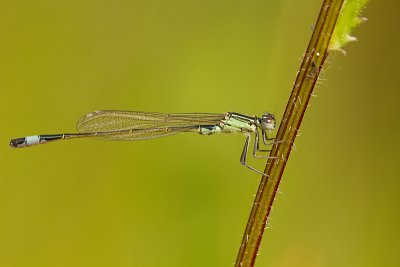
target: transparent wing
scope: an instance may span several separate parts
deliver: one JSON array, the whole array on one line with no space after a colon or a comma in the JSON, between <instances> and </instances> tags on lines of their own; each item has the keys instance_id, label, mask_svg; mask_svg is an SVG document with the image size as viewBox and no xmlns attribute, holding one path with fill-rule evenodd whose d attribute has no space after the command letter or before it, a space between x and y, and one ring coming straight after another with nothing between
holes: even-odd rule
<instances>
[{"instance_id":1,"label":"transparent wing","mask_svg":"<svg viewBox=\"0 0 400 267\"><path fill-rule=\"evenodd\" d=\"M84 133L97 138L109 140L139 140L155 138L167 136L181 132L196 131L200 125L217 125L219 121L225 118L225 114L197 113L190 113L170 114L146 112L122 111L103 110L93 112L86 115L80 119L77 124L77 129L80 133Z\"/></svg>"}]
</instances>

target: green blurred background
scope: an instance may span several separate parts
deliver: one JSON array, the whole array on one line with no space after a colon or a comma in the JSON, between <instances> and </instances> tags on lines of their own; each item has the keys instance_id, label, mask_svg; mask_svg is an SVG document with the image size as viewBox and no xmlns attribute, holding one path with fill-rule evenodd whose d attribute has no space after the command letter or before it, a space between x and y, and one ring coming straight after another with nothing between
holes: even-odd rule
<instances>
[{"instance_id":1,"label":"green blurred background","mask_svg":"<svg viewBox=\"0 0 400 267\"><path fill-rule=\"evenodd\" d=\"M241 135L217 135L208 137L190 134L143 142L107 142L95 140L76 140L17 150L8 148L9 138L42 133L73 132L79 116L98 109L113 109L168 112L218 112L235 111L252 115L270 111L281 117L322 1L241 1L237 0L205 1L180 0L126 1L2 1L0 11L0 86L1 90L0 171L0 267L49 266L233 266L260 177L238 164L244 139ZM399 66L398 1L370 1L364 15L370 20L353 33L360 41L346 46L347 55L332 53L302 125L302 135L296 141L297 150L291 154L260 251L257 266L399 266L400 184L398 172L399 130L398 78ZM252 165L262 168L265 161L252 161Z\"/></svg>"}]
</instances>

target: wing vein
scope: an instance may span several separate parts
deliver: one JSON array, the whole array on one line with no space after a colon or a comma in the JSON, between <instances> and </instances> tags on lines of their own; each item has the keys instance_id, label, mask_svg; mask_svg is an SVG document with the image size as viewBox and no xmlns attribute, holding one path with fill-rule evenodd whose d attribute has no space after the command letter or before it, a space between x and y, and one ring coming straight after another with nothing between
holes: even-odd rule
<instances>
[{"instance_id":1,"label":"wing vein","mask_svg":"<svg viewBox=\"0 0 400 267\"><path fill-rule=\"evenodd\" d=\"M96 138L110 140L140 140L149 139L167 136L183 132L196 131L200 125L216 125L225 118L225 114L199 113L180 113L174 114L147 112L124 111L103 110L90 113L82 117L77 124L77 130L81 133L87 133Z\"/></svg>"}]
</instances>

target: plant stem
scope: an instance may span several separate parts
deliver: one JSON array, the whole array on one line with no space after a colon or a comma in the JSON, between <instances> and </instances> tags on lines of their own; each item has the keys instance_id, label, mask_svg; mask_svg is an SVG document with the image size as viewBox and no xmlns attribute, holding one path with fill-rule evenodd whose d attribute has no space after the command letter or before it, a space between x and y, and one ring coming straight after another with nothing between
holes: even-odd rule
<instances>
[{"instance_id":1,"label":"plant stem","mask_svg":"<svg viewBox=\"0 0 400 267\"><path fill-rule=\"evenodd\" d=\"M235 267L254 266L256 258L268 217L270 213L277 190L299 128L315 85L324 62L328 55L328 49L332 33L334 29L344 0L324 0L323 4L310 41L299 71L276 137L276 140L265 168L265 173L268 175L262 177L247 224L236 261Z\"/></svg>"}]
</instances>

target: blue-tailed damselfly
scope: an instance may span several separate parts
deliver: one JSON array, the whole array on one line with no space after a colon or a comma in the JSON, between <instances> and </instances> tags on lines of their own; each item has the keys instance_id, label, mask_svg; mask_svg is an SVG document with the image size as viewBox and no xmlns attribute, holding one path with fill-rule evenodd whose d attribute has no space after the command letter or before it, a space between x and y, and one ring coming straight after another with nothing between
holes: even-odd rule
<instances>
[{"instance_id":1,"label":"blue-tailed damselfly","mask_svg":"<svg viewBox=\"0 0 400 267\"><path fill-rule=\"evenodd\" d=\"M149 112L101 110L90 113L81 118L77 124L78 133L71 133L44 135L36 135L13 139L10 142L10 146L16 148L27 147L59 140L75 138L90 137L107 140L142 140L162 137L184 132L197 132L203 135L208 135L216 133L233 133L238 132L246 135L246 141L240 159L241 164L254 171L263 175L264 173L246 164L251 134L255 134L255 140L253 150L253 156L257 158L264 157L256 155L258 151L270 151L259 149L259 138L260 130L264 145L268 145L268 140L273 140L267 137L267 132L275 129L276 125L274 115L270 113L265 113L259 118L256 116L253 117L232 112L228 112L223 114L203 113L182 113L172 114Z\"/></svg>"}]
</instances>

